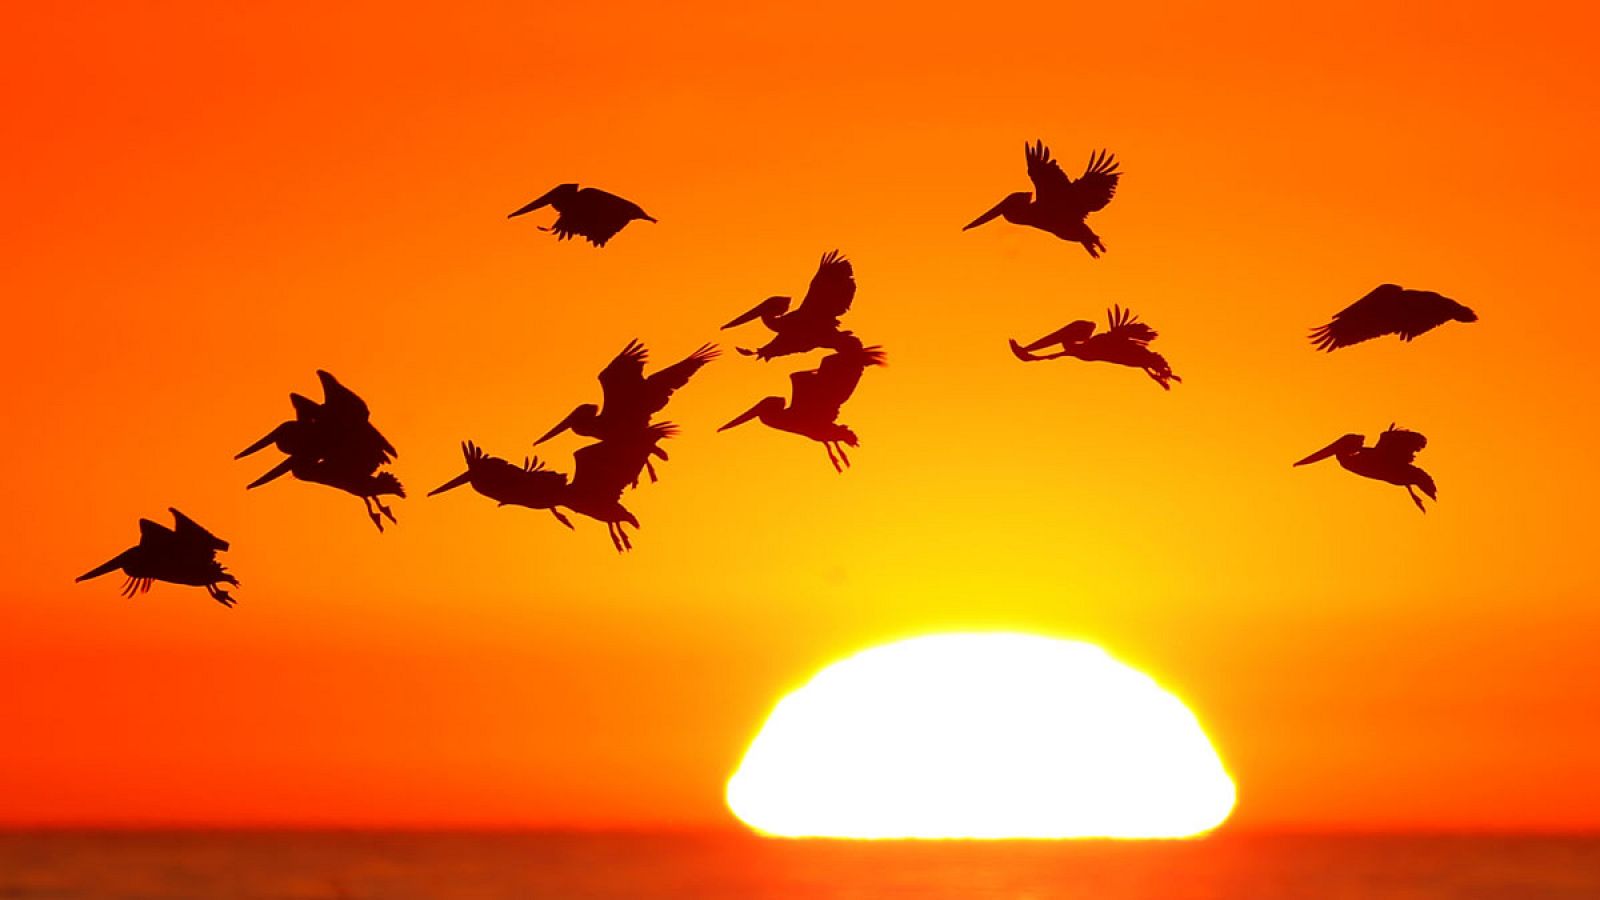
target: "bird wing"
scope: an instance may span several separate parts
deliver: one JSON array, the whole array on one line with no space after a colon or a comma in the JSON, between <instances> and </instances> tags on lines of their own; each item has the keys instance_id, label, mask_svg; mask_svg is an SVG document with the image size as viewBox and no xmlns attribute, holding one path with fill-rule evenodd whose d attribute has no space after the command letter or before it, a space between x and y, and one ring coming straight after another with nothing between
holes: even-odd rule
<instances>
[{"instance_id":1,"label":"bird wing","mask_svg":"<svg viewBox=\"0 0 1600 900\"><path fill-rule=\"evenodd\" d=\"M369 408L360 396L340 383L332 374L324 370L318 370L317 374L322 386L324 397L322 406L325 411L352 421L366 420L370 415Z\"/></svg>"},{"instance_id":2,"label":"bird wing","mask_svg":"<svg viewBox=\"0 0 1600 900\"><path fill-rule=\"evenodd\" d=\"M558 233L579 234L596 246L602 247L632 220L650 218L637 204L598 188L584 188L578 192L574 202L564 208L557 206L560 215L552 229Z\"/></svg>"},{"instance_id":3,"label":"bird wing","mask_svg":"<svg viewBox=\"0 0 1600 900\"><path fill-rule=\"evenodd\" d=\"M1389 429L1380 434L1374 449L1379 454L1406 464L1412 463L1417 453L1426 447L1427 440L1421 433L1397 428L1391 425Z\"/></svg>"},{"instance_id":4,"label":"bird wing","mask_svg":"<svg viewBox=\"0 0 1600 900\"><path fill-rule=\"evenodd\" d=\"M823 358L817 369L798 372L791 374L792 395L790 409L804 415L835 421L843 405L853 394L867 366L872 365L884 365L886 357L881 348L875 346L860 349L835 352Z\"/></svg>"},{"instance_id":5,"label":"bird wing","mask_svg":"<svg viewBox=\"0 0 1600 900\"><path fill-rule=\"evenodd\" d=\"M1108 330L1104 335L1109 338L1127 340L1143 345L1152 341L1159 335L1152 327L1139 321L1131 311L1115 305L1108 313Z\"/></svg>"},{"instance_id":6,"label":"bird wing","mask_svg":"<svg viewBox=\"0 0 1600 900\"><path fill-rule=\"evenodd\" d=\"M850 309L856 290L852 264L835 250L824 255L797 312L823 319L836 319Z\"/></svg>"},{"instance_id":7,"label":"bird wing","mask_svg":"<svg viewBox=\"0 0 1600 900\"><path fill-rule=\"evenodd\" d=\"M142 517L138 523L140 538L140 546L149 546L153 544L157 544L170 539L174 536L174 532L164 525Z\"/></svg>"},{"instance_id":8,"label":"bird wing","mask_svg":"<svg viewBox=\"0 0 1600 900\"><path fill-rule=\"evenodd\" d=\"M1410 291L1393 284L1382 284L1357 301L1336 314L1329 323L1312 331L1311 340L1318 349L1329 351L1359 343L1389 334L1397 334L1408 340L1448 320L1456 304L1432 292Z\"/></svg>"},{"instance_id":9,"label":"bird wing","mask_svg":"<svg viewBox=\"0 0 1600 900\"><path fill-rule=\"evenodd\" d=\"M1104 208L1113 197L1121 175L1115 157L1102 149L1091 157L1084 172L1077 181L1071 183L1072 199L1076 207L1084 214L1094 212Z\"/></svg>"},{"instance_id":10,"label":"bird wing","mask_svg":"<svg viewBox=\"0 0 1600 900\"><path fill-rule=\"evenodd\" d=\"M1049 148L1044 145L1042 141L1037 141L1033 144L1025 145L1025 155L1027 163L1028 176L1034 185L1036 194L1041 202L1047 197L1058 199L1068 195L1072 188L1072 181L1064 172L1057 161L1052 158Z\"/></svg>"},{"instance_id":11,"label":"bird wing","mask_svg":"<svg viewBox=\"0 0 1600 900\"><path fill-rule=\"evenodd\" d=\"M212 550L227 551L230 543L217 537L175 508L169 508L169 512L173 515L175 524L173 534L185 543L192 543Z\"/></svg>"},{"instance_id":12,"label":"bird wing","mask_svg":"<svg viewBox=\"0 0 1600 900\"><path fill-rule=\"evenodd\" d=\"M690 379L700 368L720 355L719 349L714 345L706 344L684 359L654 373L645 380L651 389L652 400L659 403L651 412L659 411L666 403L674 391L686 385Z\"/></svg>"},{"instance_id":13,"label":"bird wing","mask_svg":"<svg viewBox=\"0 0 1600 900\"><path fill-rule=\"evenodd\" d=\"M631 340L623 349L597 376L602 388L604 404L606 408L615 408L620 404L631 402L644 384L644 368L648 361L648 350L637 340Z\"/></svg>"}]
</instances>

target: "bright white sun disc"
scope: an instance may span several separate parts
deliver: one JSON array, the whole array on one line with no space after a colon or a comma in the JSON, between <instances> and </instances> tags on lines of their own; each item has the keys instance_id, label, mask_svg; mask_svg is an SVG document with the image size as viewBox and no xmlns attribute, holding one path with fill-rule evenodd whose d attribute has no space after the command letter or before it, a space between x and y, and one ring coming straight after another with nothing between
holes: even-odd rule
<instances>
[{"instance_id":1,"label":"bright white sun disc","mask_svg":"<svg viewBox=\"0 0 1600 900\"><path fill-rule=\"evenodd\" d=\"M1089 644L1015 633L972 633L922 637L874 648L829 666L777 705L727 786L727 804L742 821L764 833L791 837L918 838L1186 837L1210 830L1225 820L1234 805L1235 787L1192 712L1151 679Z\"/></svg>"}]
</instances>

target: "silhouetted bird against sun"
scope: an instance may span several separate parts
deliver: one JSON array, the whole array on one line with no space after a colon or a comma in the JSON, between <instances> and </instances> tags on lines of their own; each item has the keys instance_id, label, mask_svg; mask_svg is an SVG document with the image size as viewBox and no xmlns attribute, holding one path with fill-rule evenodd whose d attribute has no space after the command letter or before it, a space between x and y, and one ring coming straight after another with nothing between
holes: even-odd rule
<instances>
[{"instance_id":1,"label":"silhouetted bird against sun","mask_svg":"<svg viewBox=\"0 0 1600 900\"><path fill-rule=\"evenodd\" d=\"M1105 245L1086 223L1086 216L1105 207L1113 197L1120 177L1115 157L1102 150L1092 156L1082 176L1076 181L1072 180L1051 157L1049 149L1040 141L1025 147L1028 175L1035 188L1034 194L1019 192L1009 195L993 208L966 226L963 230L972 229L999 216L1012 223L1040 229L1065 240L1080 243L1092 257L1098 258Z\"/></svg>"},{"instance_id":2,"label":"silhouetted bird against sun","mask_svg":"<svg viewBox=\"0 0 1600 900\"><path fill-rule=\"evenodd\" d=\"M382 532L384 516L395 522L394 513L377 498L382 495L406 496L397 478L391 473L377 471L398 455L393 446L370 421L370 410L364 401L325 370L316 371L323 388L324 400L320 404L294 392L289 396L297 417L282 423L236 455L239 460L271 445L288 455L284 460L247 486L252 489L290 473L298 479L334 487L363 499L368 516Z\"/></svg>"},{"instance_id":3,"label":"silhouetted bird against sun","mask_svg":"<svg viewBox=\"0 0 1600 900\"><path fill-rule=\"evenodd\" d=\"M1414 464L1415 455L1427 445L1427 439L1420 433L1397 428L1392 425L1379 436L1375 447L1364 447L1364 435L1346 434L1325 448L1297 462L1295 466L1310 464L1334 456L1343 468L1358 475L1404 487L1415 504L1423 512L1428 511L1414 489L1419 488L1432 500L1437 500L1436 486L1431 476Z\"/></svg>"},{"instance_id":4,"label":"silhouetted bird against sun","mask_svg":"<svg viewBox=\"0 0 1600 900\"><path fill-rule=\"evenodd\" d=\"M1477 321L1477 316L1470 308L1432 291L1409 290L1393 284L1383 284L1334 316L1332 322L1311 331L1311 340L1318 349L1328 352L1393 333L1406 342L1447 322L1454 321L1469 323Z\"/></svg>"},{"instance_id":5,"label":"silhouetted bird against sun","mask_svg":"<svg viewBox=\"0 0 1600 900\"><path fill-rule=\"evenodd\" d=\"M852 264L836 250L824 255L799 307L790 313L790 296L773 296L721 327L727 329L758 319L776 335L766 344L755 351L737 347L740 354L763 360L823 348L846 349L850 332L841 331L839 319L851 306L856 290Z\"/></svg>"},{"instance_id":6,"label":"silhouetted bird against sun","mask_svg":"<svg viewBox=\"0 0 1600 900\"><path fill-rule=\"evenodd\" d=\"M539 228L554 233L560 241L578 235L598 247L602 247L632 220L657 221L632 202L597 188L581 188L576 184L561 184L530 203L509 214L507 218L514 218L547 206L553 206L558 214L553 226Z\"/></svg>"},{"instance_id":7,"label":"silhouetted bird against sun","mask_svg":"<svg viewBox=\"0 0 1600 900\"><path fill-rule=\"evenodd\" d=\"M1070 356L1087 361L1103 361L1141 369L1165 389L1170 390L1170 382L1183 380L1174 374L1165 359L1147 346L1159 335L1149 326L1140 322L1130 311L1114 306L1108 313L1109 330L1095 335L1095 323L1085 320L1078 320L1025 346L1010 340L1011 351L1019 359L1026 362L1053 359ZM1036 355L1032 352L1057 344L1063 349L1056 353Z\"/></svg>"},{"instance_id":8,"label":"silhouetted bird against sun","mask_svg":"<svg viewBox=\"0 0 1600 900\"><path fill-rule=\"evenodd\" d=\"M569 429L578 435L603 440L617 439L637 434L645 429L654 415L664 409L674 392L685 385L700 368L718 357L720 351L712 344L703 345L689 356L646 377L643 370L648 361L647 350L636 340L631 342L600 372L603 406L582 404L534 443L540 444ZM656 481L656 472L647 462L646 468L652 481ZM664 459L666 454L657 447L656 453Z\"/></svg>"},{"instance_id":9,"label":"silhouetted bird against sun","mask_svg":"<svg viewBox=\"0 0 1600 900\"><path fill-rule=\"evenodd\" d=\"M468 483L479 494L495 501L501 506L520 506L528 508L549 510L556 519L569 528L574 526L556 507L564 501L568 477L562 473L548 470L537 457L527 458L520 467L504 459L490 456L469 441L461 444L467 467L465 472L428 493L431 497Z\"/></svg>"},{"instance_id":10,"label":"silhouetted bird against sun","mask_svg":"<svg viewBox=\"0 0 1600 900\"><path fill-rule=\"evenodd\" d=\"M750 409L717 430L724 431L756 418L770 428L808 437L823 444L835 469L840 472L851 463L843 447L859 447L858 437L850 428L838 422L842 406L853 394L867 366L886 365L886 357L881 347L862 347L857 341L854 347L837 351L823 358L817 369L791 374L792 397L786 405L783 397L769 396L759 401Z\"/></svg>"},{"instance_id":11,"label":"silhouetted bird against sun","mask_svg":"<svg viewBox=\"0 0 1600 900\"><path fill-rule=\"evenodd\" d=\"M620 503L623 490L637 482L651 455L659 455L658 442L676 435L677 428L669 423L655 423L636 433L587 445L574 453L574 474L560 504L574 512L605 523L615 548L620 552L632 549L631 542L623 526L641 527L636 517Z\"/></svg>"},{"instance_id":12,"label":"silhouetted bird against sun","mask_svg":"<svg viewBox=\"0 0 1600 900\"><path fill-rule=\"evenodd\" d=\"M128 577L121 594L130 597L149 590L154 581L202 587L218 602L231 608L236 601L219 584L238 586L238 580L227 573L216 559L216 552L228 550L229 545L174 508L169 508L176 524L172 529L147 519L139 519L140 540L138 544L77 578L78 583L120 569Z\"/></svg>"}]
</instances>

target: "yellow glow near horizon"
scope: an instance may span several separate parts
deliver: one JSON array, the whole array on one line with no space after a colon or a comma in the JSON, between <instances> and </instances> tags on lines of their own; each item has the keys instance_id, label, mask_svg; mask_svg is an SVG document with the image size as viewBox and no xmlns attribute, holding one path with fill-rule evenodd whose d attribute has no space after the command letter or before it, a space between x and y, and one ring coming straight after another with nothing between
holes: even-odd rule
<instances>
[{"instance_id":1,"label":"yellow glow near horizon","mask_svg":"<svg viewBox=\"0 0 1600 900\"><path fill-rule=\"evenodd\" d=\"M788 837L939 838L1185 837L1211 830L1227 818L1234 804L1235 787L1191 711L1151 679L1090 644L1012 633L932 635L873 648L832 665L778 703L727 786L726 803L741 820L762 833Z\"/></svg>"}]
</instances>

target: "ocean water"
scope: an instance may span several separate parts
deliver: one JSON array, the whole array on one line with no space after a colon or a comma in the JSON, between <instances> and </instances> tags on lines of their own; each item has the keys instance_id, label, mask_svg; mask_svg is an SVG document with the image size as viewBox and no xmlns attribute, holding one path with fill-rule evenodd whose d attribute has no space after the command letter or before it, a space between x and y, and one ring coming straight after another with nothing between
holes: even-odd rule
<instances>
[{"instance_id":1,"label":"ocean water","mask_svg":"<svg viewBox=\"0 0 1600 900\"><path fill-rule=\"evenodd\" d=\"M1496 898L1600 898L1600 837L1411 837L1217 836L1195 842L869 842L768 840L740 833L672 834L303 832L64 832L0 833L0 898L68 898L312 900L443 898L567 900L757 900L839 898L843 900L1043 900L1066 897L1087 900L1253 900L1347 898Z\"/></svg>"}]
</instances>

